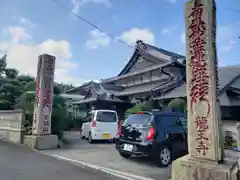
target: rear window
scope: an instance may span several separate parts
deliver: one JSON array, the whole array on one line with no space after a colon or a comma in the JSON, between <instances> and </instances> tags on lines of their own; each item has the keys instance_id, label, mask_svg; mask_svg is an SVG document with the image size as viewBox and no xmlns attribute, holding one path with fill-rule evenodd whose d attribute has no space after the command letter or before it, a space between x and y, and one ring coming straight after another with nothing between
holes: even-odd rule
<instances>
[{"instance_id":1,"label":"rear window","mask_svg":"<svg viewBox=\"0 0 240 180\"><path fill-rule=\"evenodd\" d=\"M116 122L117 120L117 118L116 113L112 112L103 112L105 111L101 112L101 111L97 113L97 121L102 122Z\"/></svg>"},{"instance_id":2,"label":"rear window","mask_svg":"<svg viewBox=\"0 0 240 180\"><path fill-rule=\"evenodd\" d=\"M132 124L137 125L147 125L151 120L151 115L147 114L131 114L133 115L129 115L127 119L125 120L124 125L134 125Z\"/></svg>"}]
</instances>

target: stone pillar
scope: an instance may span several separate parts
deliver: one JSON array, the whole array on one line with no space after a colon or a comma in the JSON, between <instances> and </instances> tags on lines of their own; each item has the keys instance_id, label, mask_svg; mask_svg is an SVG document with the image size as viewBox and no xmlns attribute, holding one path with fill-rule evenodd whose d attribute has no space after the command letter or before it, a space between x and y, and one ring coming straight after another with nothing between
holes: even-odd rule
<instances>
[{"instance_id":1,"label":"stone pillar","mask_svg":"<svg viewBox=\"0 0 240 180\"><path fill-rule=\"evenodd\" d=\"M58 143L58 137L54 135L51 135L51 126L52 104L53 94L54 80L55 62L55 58L56 57L45 54L39 56L38 61L37 73L36 82L36 98L34 108L33 120L32 135L30 136L25 136L24 140L24 144L36 149L46 149L53 148L57 147Z\"/></svg>"},{"instance_id":2,"label":"stone pillar","mask_svg":"<svg viewBox=\"0 0 240 180\"><path fill-rule=\"evenodd\" d=\"M172 173L172 180L235 180L237 177L238 166L236 160L224 159L223 139L222 139L220 106L218 94L218 81L217 64L216 41L216 5L214 0L191 0L185 4L186 43L187 57L186 69L187 73L187 93L188 115L188 146L189 154L173 162Z\"/></svg>"}]
</instances>

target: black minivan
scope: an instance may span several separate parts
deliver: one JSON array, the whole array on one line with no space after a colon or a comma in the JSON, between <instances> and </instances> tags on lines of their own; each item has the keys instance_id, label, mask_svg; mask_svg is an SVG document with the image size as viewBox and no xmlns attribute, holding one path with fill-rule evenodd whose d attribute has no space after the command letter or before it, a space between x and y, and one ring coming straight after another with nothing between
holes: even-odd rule
<instances>
[{"instance_id":1,"label":"black minivan","mask_svg":"<svg viewBox=\"0 0 240 180\"><path fill-rule=\"evenodd\" d=\"M152 112L138 112L134 114L129 115L123 124L119 129L118 137L116 140L115 146L121 156L125 158L128 158L133 155L136 156L147 156L152 157L155 162L160 166L166 167L170 164L173 157L179 156L187 154L188 149L187 142L187 120L184 114L175 112L166 112L154 111Z\"/></svg>"}]
</instances>

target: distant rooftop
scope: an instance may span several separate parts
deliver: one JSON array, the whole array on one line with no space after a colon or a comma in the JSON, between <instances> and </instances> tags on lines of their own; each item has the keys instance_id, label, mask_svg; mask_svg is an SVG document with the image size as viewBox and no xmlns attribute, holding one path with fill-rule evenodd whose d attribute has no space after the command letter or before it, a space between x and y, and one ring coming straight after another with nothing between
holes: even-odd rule
<instances>
[{"instance_id":1,"label":"distant rooftop","mask_svg":"<svg viewBox=\"0 0 240 180\"><path fill-rule=\"evenodd\" d=\"M84 96L72 94L60 94L61 97L68 99L77 100L75 101L80 100L84 99Z\"/></svg>"}]
</instances>

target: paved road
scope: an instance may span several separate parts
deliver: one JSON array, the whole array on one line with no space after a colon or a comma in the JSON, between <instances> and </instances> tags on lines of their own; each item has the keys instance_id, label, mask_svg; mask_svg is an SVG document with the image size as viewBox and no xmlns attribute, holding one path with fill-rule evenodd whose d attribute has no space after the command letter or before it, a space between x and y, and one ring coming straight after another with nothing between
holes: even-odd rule
<instances>
[{"instance_id":1,"label":"paved road","mask_svg":"<svg viewBox=\"0 0 240 180\"><path fill-rule=\"evenodd\" d=\"M115 170L133 174L136 175L154 179L159 180L159 179L164 180L168 180L170 176L171 172L171 168L162 168L156 167L156 165L143 158L137 158L125 159L119 156L113 144L100 142L102 143L87 144L89 143L84 140L80 140L79 133L66 133L66 137L72 140L73 145L70 147L65 149L61 149L44 151L46 153L60 156L71 159L85 162L91 164L112 169Z\"/></svg>"},{"instance_id":2,"label":"paved road","mask_svg":"<svg viewBox=\"0 0 240 180\"><path fill-rule=\"evenodd\" d=\"M31 150L27 148L4 142L0 140L0 179L3 180L121 180L117 178L109 176L107 174L85 168L81 168L67 162L56 159L52 157L46 156L39 153Z\"/></svg>"}]
</instances>

